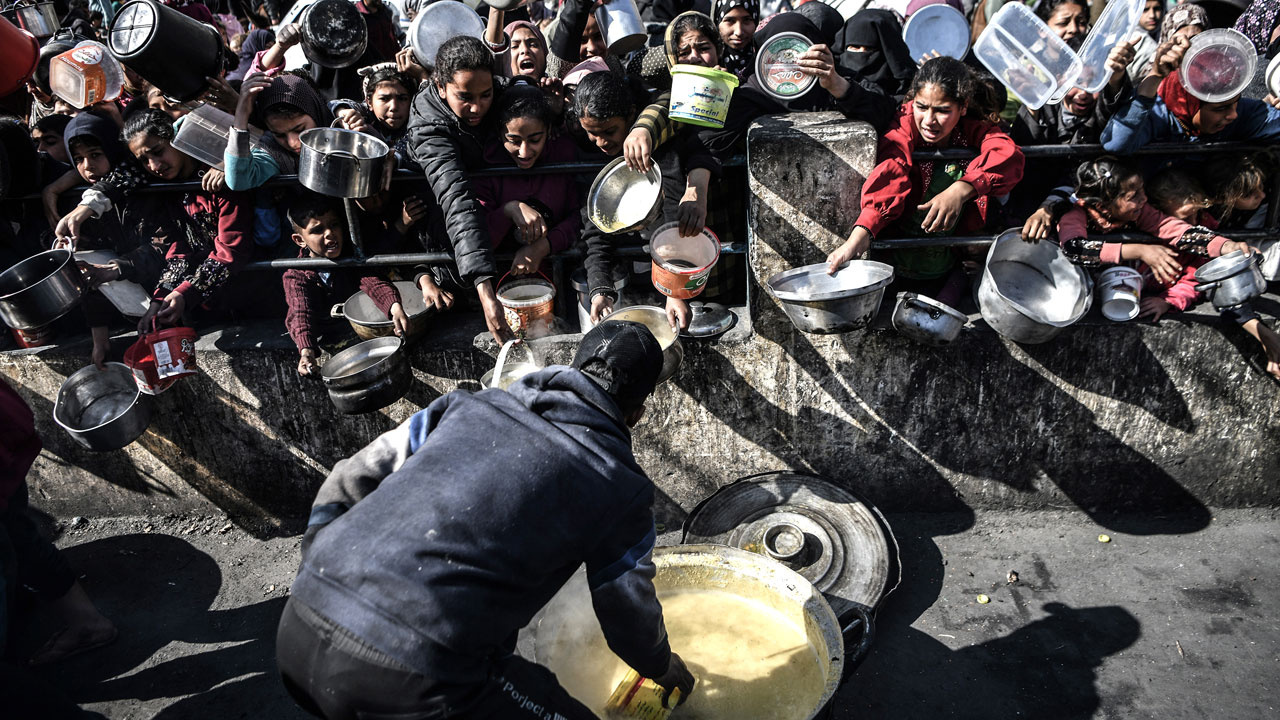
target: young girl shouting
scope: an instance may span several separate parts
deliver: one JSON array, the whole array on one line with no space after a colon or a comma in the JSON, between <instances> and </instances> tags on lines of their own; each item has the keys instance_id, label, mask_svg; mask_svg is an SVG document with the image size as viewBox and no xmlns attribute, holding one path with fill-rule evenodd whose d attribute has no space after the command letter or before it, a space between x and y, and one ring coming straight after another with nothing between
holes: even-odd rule
<instances>
[{"instance_id":1,"label":"young girl shouting","mask_svg":"<svg viewBox=\"0 0 1280 720\"><path fill-rule=\"evenodd\" d=\"M913 237L980 230L992 216L992 197L1007 194L1023 176L1024 159L1020 150L1007 134L985 119L965 115L976 91L976 81L970 68L953 58L941 57L927 61L916 74L896 125L880 142L877 165L862 188L862 210L848 240L827 256L828 272L834 274L844 263L867 252L873 239L892 227L897 234ZM943 286L935 297L948 305L957 302L965 283L953 248L937 247L894 251L892 258L897 273L905 279L931 282ZM977 147L979 155L971 160L915 162L911 154L917 149Z\"/></svg>"}]
</instances>

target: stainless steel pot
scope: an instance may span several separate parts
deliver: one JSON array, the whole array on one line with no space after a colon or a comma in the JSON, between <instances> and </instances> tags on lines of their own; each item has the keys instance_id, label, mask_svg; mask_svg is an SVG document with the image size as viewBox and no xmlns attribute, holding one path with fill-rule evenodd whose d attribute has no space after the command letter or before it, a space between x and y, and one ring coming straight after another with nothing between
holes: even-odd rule
<instances>
[{"instance_id":1,"label":"stainless steel pot","mask_svg":"<svg viewBox=\"0 0 1280 720\"><path fill-rule=\"evenodd\" d=\"M26 331L43 326L64 315L78 304L87 289L84 279L74 260L73 253L67 250L50 250L30 257L0 274L0 317L8 326Z\"/></svg>"},{"instance_id":2,"label":"stainless steel pot","mask_svg":"<svg viewBox=\"0 0 1280 720\"><path fill-rule=\"evenodd\" d=\"M147 430L151 416L151 406L139 389L129 368L122 364L111 362L102 371L93 365L82 368L67 378L60 387L54 406L53 417L77 443L91 451L102 452L120 449L132 443Z\"/></svg>"},{"instance_id":3,"label":"stainless steel pot","mask_svg":"<svg viewBox=\"0 0 1280 720\"><path fill-rule=\"evenodd\" d=\"M880 307L885 289L893 281L894 271L890 265L876 261L852 260L834 274L828 276L826 262L779 272L765 282L791 321L801 331L818 334L844 333L865 327L873 320Z\"/></svg>"},{"instance_id":4,"label":"stainless steel pot","mask_svg":"<svg viewBox=\"0 0 1280 720\"><path fill-rule=\"evenodd\" d=\"M684 355L683 348L676 333L671 327L664 309L653 306L632 306L616 310L601 320L601 324L612 321L630 321L645 325L658 341L663 353L663 367L658 378L658 384L664 383L677 373L683 361Z\"/></svg>"},{"instance_id":5,"label":"stainless steel pot","mask_svg":"<svg viewBox=\"0 0 1280 720\"><path fill-rule=\"evenodd\" d=\"M943 346L955 340L968 321L968 317L948 305L916 293L904 292L897 295L897 302L892 318L892 325L901 334L915 341L932 346Z\"/></svg>"},{"instance_id":6,"label":"stainless steel pot","mask_svg":"<svg viewBox=\"0 0 1280 720\"><path fill-rule=\"evenodd\" d=\"M352 198L368 197L380 191L385 166L390 149L382 140L360 132L337 128L313 128L302 133L298 175L300 183L312 191L333 197Z\"/></svg>"},{"instance_id":7,"label":"stainless steel pot","mask_svg":"<svg viewBox=\"0 0 1280 720\"><path fill-rule=\"evenodd\" d=\"M364 340L394 335L394 323L380 312L371 298L363 292L356 292L345 303L332 306L330 317L346 319L358 337ZM425 331L429 318L435 310L426 306L421 292L412 281L398 281L393 283L400 295L401 303L408 320L408 324L405 340L412 340L418 337Z\"/></svg>"},{"instance_id":8,"label":"stainless steel pot","mask_svg":"<svg viewBox=\"0 0 1280 720\"><path fill-rule=\"evenodd\" d=\"M678 593L715 591L728 593L768 607L806 635L825 682L820 690L797 707L794 717L805 720L819 717L840 685L845 665L845 641L840 623L824 597L808 580L780 563L762 555L737 548L713 544L694 544L656 548L652 555L656 571L653 583L661 599ZM537 623L534 640L536 661L552 670L575 698L599 712L610 688L602 690L600 675L608 677L620 661L608 649L592 608L585 573L579 570L548 604ZM768 677L753 681L768 684Z\"/></svg>"},{"instance_id":9,"label":"stainless steel pot","mask_svg":"<svg viewBox=\"0 0 1280 720\"><path fill-rule=\"evenodd\" d=\"M409 45L419 63L428 68L433 67L439 47L450 38L463 35L482 38L485 31L485 23L473 8L464 3L452 2L432 2L421 9L410 25L407 33Z\"/></svg>"},{"instance_id":10,"label":"stainless steel pot","mask_svg":"<svg viewBox=\"0 0 1280 720\"><path fill-rule=\"evenodd\" d=\"M642 229L653 223L661 213L663 197L661 171L656 161L647 173L639 173L632 170L626 165L625 158L619 157L608 164L598 173L591 186L588 195L588 215L592 223L603 232L610 234L622 233Z\"/></svg>"},{"instance_id":11,"label":"stainless steel pot","mask_svg":"<svg viewBox=\"0 0 1280 720\"><path fill-rule=\"evenodd\" d=\"M615 0L596 9L595 16L601 33L607 44L610 55L621 57L644 46L648 37L647 31L634 0Z\"/></svg>"},{"instance_id":12,"label":"stainless steel pot","mask_svg":"<svg viewBox=\"0 0 1280 720\"><path fill-rule=\"evenodd\" d=\"M22 28L40 40L46 39L54 35L60 28L60 23L54 2L40 2L32 4L21 5L16 8L17 19Z\"/></svg>"},{"instance_id":13,"label":"stainless steel pot","mask_svg":"<svg viewBox=\"0 0 1280 720\"><path fill-rule=\"evenodd\" d=\"M1247 254L1241 251L1233 251L1210 261L1196 270L1197 290L1204 292L1216 309L1223 310L1237 307L1266 292L1267 282L1261 268L1263 256L1259 251Z\"/></svg>"},{"instance_id":14,"label":"stainless steel pot","mask_svg":"<svg viewBox=\"0 0 1280 720\"><path fill-rule=\"evenodd\" d=\"M1033 344L1047 341L1078 320L1088 311L1092 301L1092 281L1084 270L1067 259L1057 244L1050 242L1028 243L1021 240L1021 230L1015 229L1003 233L990 247L978 292L979 307L984 320L1001 335L1018 343Z\"/></svg>"},{"instance_id":15,"label":"stainless steel pot","mask_svg":"<svg viewBox=\"0 0 1280 720\"><path fill-rule=\"evenodd\" d=\"M357 414L375 411L393 403L407 392L412 380L411 369L402 351L404 341L396 337L382 337L362 342L333 356L321 369L321 377L336 408L344 414Z\"/></svg>"}]
</instances>

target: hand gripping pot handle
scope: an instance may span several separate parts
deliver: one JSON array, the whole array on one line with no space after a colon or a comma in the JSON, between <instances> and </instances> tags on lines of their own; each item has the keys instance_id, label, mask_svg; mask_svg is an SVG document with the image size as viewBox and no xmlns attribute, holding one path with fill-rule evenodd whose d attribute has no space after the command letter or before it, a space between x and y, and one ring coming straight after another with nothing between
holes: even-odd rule
<instances>
[{"instance_id":1,"label":"hand gripping pot handle","mask_svg":"<svg viewBox=\"0 0 1280 720\"><path fill-rule=\"evenodd\" d=\"M1195 287L1198 292L1206 292L1220 288L1225 278L1224 279L1201 283L1197 283ZM1251 253L1251 262L1255 265L1261 266L1264 259L1262 253L1255 251Z\"/></svg>"}]
</instances>

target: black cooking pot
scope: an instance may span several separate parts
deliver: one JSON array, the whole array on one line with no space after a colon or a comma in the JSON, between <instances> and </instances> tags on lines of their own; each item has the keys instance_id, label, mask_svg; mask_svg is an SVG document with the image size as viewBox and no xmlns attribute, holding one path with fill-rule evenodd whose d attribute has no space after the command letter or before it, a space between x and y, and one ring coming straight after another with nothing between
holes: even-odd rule
<instances>
[{"instance_id":1,"label":"black cooking pot","mask_svg":"<svg viewBox=\"0 0 1280 720\"><path fill-rule=\"evenodd\" d=\"M207 77L218 77L223 67L224 46L217 30L155 0L132 0L119 11L109 28L107 45L113 56L159 89L167 97L183 102L195 99L208 90Z\"/></svg>"},{"instance_id":2,"label":"black cooking pot","mask_svg":"<svg viewBox=\"0 0 1280 720\"><path fill-rule=\"evenodd\" d=\"M366 22L353 3L343 0L319 0L302 12L298 22L302 40L301 44L304 54L311 63L330 68L343 68L356 64L364 54L369 40Z\"/></svg>"}]
</instances>

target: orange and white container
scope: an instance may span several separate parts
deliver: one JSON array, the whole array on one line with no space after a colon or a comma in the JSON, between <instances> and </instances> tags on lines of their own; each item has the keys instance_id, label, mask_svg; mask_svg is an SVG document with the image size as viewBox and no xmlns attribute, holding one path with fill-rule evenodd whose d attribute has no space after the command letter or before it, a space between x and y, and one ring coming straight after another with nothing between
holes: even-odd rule
<instances>
[{"instance_id":1,"label":"orange and white container","mask_svg":"<svg viewBox=\"0 0 1280 720\"><path fill-rule=\"evenodd\" d=\"M92 41L83 41L70 50L53 57L50 63L50 86L52 93L77 108L83 108L100 102L117 99L122 92L124 76L120 65L103 44Z\"/></svg>"},{"instance_id":2,"label":"orange and white container","mask_svg":"<svg viewBox=\"0 0 1280 720\"><path fill-rule=\"evenodd\" d=\"M688 299L698 295L704 290L709 274L720 256L720 243L718 237L707 227L691 237L681 237L677 223L669 223L656 230L650 242L650 253L652 260L651 276L654 287L665 295L678 299Z\"/></svg>"}]
</instances>

